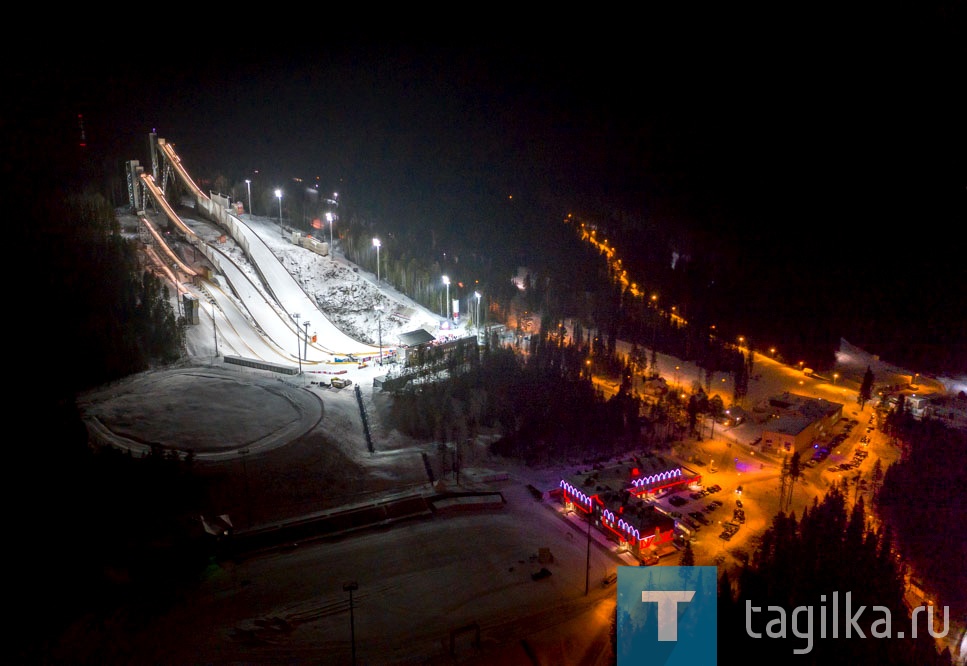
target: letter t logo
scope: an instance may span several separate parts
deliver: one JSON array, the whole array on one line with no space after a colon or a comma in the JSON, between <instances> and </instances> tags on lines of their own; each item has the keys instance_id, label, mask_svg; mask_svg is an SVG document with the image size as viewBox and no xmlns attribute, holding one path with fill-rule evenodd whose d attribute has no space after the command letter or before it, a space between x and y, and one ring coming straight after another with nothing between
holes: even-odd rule
<instances>
[{"instance_id":1,"label":"letter t logo","mask_svg":"<svg viewBox=\"0 0 967 666\"><path fill-rule=\"evenodd\" d=\"M642 603L656 602L658 606L658 641L677 641L677 603L689 603L694 595L695 591L642 591Z\"/></svg>"}]
</instances>

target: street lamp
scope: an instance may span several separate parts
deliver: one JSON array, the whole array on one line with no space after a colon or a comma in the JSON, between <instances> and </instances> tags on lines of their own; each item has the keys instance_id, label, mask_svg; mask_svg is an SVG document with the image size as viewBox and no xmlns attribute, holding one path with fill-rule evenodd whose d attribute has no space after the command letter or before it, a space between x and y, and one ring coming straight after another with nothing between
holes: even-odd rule
<instances>
[{"instance_id":1,"label":"street lamp","mask_svg":"<svg viewBox=\"0 0 967 666\"><path fill-rule=\"evenodd\" d=\"M333 216L331 212L326 212L326 218L329 223L330 229L330 247L329 251L331 257L333 250Z\"/></svg>"},{"instance_id":2,"label":"street lamp","mask_svg":"<svg viewBox=\"0 0 967 666\"><path fill-rule=\"evenodd\" d=\"M296 327L297 341L297 357L299 365L299 374L302 374L301 356L300 349L301 345L298 333L299 321L301 315L298 313L293 313L292 316L295 320L297 325Z\"/></svg>"},{"instance_id":3,"label":"street lamp","mask_svg":"<svg viewBox=\"0 0 967 666\"><path fill-rule=\"evenodd\" d=\"M589 504L589 510L587 518L588 519L587 536L586 572L586 585L585 596L589 595L590 583L590 556L591 534L591 525L593 506Z\"/></svg>"},{"instance_id":4,"label":"street lamp","mask_svg":"<svg viewBox=\"0 0 967 666\"><path fill-rule=\"evenodd\" d=\"M474 295L476 299L475 322L476 323L478 338L479 336L480 327L479 318L479 310L481 295L479 291L475 291Z\"/></svg>"},{"instance_id":5,"label":"street lamp","mask_svg":"<svg viewBox=\"0 0 967 666\"><path fill-rule=\"evenodd\" d=\"M354 616L353 591L358 590L358 585L356 581L351 581L343 584L343 590L349 592L350 606L351 634L352 656L352 664L355 666L356 662L356 651L354 627Z\"/></svg>"},{"instance_id":6,"label":"street lamp","mask_svg":"<svg viewBox=\"0 0 967 666\"><path fill-rule=\"evenodd\" d=\"M377 312L378 322L378 335L379 357L378 365L382 366L382 361L383 353L381 339L381 317L382 307L378 305L375 308Z\"/></svg>"},{"instance_id":7,"label":"street lamp","mask_svg":"<svg viewBox=\"0 0 967 666\"><path fill-rule=\"evenodd\" d=\"M377 238L373 238L372 241L373 245L376 249L377 253L377 284L380 279L380 253L381 241Z\"/></svg>"},{"instance_id":8,"label":"street lamp","mask_svg":"<svg viewBox=\"0 0 967 666\"><path fill-rule=\"evenodd\" d=\"M284 234L282 224L282 193L281 189L275 189L275 195L279 201L279 216L280 232L280 236L284 238Z\"/></svg>"},{"instance_id":9,"label":"street lamp","mask_svg":"<svg viewBox=\"0 0 967 666\"><path fill-rule=\"evenodd\" d=\"M837 380L839 376L838 373L833 372L833 383L835 387Z\"/></svg>"},{"instance_id":10,"label":"street lamp","mask_svg":"<svg viewBox=\"0 0 967 666\"><path fill-rule=\"evenodd\" d=\"M310 324L310 320L305 320L302 325L305 327L305 335L304 350L305 360L308 360L307 355L307 349L309 336L308 335L308 328Z\"/></svg>"},{"instance_id":11,"label":"street lamp","mask_svg":"<svg viewBox=\"0 0 967 666\"><path fill-rule=\"evenodd\" d=\"M449 290L450 280L448 276L445 275L441 277L443 282L446 286L446 300L444 312L448 323L450 319L450 314L449 310L450 306L449 297Z\"/></svg>"},{"instance_id":12,"label":"street lamp","mask_svg":"<svg viewBox=\"0 0 967 666\"><path fill-rule=\"evenodd\" d=\"M245 182L247 187L248 199L248 211L250 215L252 214L251 199L251 187L250 189L251 180L246 178Z\"/></svg>"}]
</instances>

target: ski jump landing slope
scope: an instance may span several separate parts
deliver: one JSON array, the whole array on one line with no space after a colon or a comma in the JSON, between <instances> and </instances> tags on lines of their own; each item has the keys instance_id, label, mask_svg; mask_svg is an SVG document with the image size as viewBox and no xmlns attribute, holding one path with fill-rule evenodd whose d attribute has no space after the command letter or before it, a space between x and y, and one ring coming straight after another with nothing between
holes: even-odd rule
<instances>
[{"instance_id":1,"label":"ski jump landing slope","mask_svg":"<svg viewBox=\"0 0 967 666\"><path fill-rule=\"evenodd\" d=\"M241 269L222 253L206 244L206 255L213 259L258 326L275 344L284 349L305 334L292 314L299 314L301 320L311 319L317 342L307 345L304 363L329 363L348 355L364 357L379 354L379 347L354 339L336 326L306 293L257 233L223 207L217 205L197 187L185 170L170 144L159 138L159 144L178 177L189 188L196 200L196 205L229 232L232 238L244 251L278 306L274 308ZM168 217L181 229L187 229L192 236L197 237L176 214L150 176L143 176L143 180L150 183L148 189Z\"/></svg>"}]
</instances>

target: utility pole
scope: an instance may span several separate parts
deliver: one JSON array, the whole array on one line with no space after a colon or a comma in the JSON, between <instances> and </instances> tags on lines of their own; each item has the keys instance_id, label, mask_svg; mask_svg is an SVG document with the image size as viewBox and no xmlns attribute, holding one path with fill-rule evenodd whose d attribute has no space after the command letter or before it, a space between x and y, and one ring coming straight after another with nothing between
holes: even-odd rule
<instances>
[{"instance_id":1,"label":"utility pole","mask_svg":"<svg viewBox=\"0 0 967 666\"><path fill-rule=\"evenodd\" d=\"M211 301L212 308L213 326L214 344L215 350L212 364L214 365L214 360L218 356L217 333L217 326L215 318L216 309L214 300Z\"/></svg>"},{"instance_id":2,"label":"utility pole","mask_svg":"<svg viewBox=\"0 0 967 666\"><path fill-rule=\"evenodd\" d=\"M252 527L251 495L249 491L246 460L246 456L251 452L247 447L238 451L243 467L243 478L245 486L246 506L246 511L249 527Z\"/></svg>"},{"instance_id":3,"label":"utility pole","mask_svg":"<svg viewBox=\"0 0 967 666\"><path fill-rule=\"evenodd\" d=\"M343 590L349 592L350 606L351 632L352 658L352 662L353 666L356 666L356 650L354 626L354 616L353 595L353 591L358 590L358 585L356 581L351 581L343 584Z\"/></svg>"},{"instance_id":4,"label":"utility pole","mask_svg":"<svg viewBox=\"0 0 967 666\"><path fill-rule=\"evenodd\" d=\"M382 366L383 364L383 354L381 338L381 317L382 307L378 305L375 308L377 312L378 322L378 335L379 357L379 365Z\"/></svg>"},{"instance_id":5,"label":"utility pole","mask_svg":"<svg viewBox=\"0 0 967 666\"><path fill-rule=\"evenodd\" d=\"M305 355L305 360L308 360L307 355L307 349L309 336L308 335L308 328L310 324L309 320L303 321L303 325L305 328L305 341L304 346L305 352L304 357Z\"/></svg>"},{"instance_id":6,"label":"utility pole","mask_svg":"<svg viewBox=\"0 0 967 666\"><path fill-rule=\"evenodd\" d=\"M281 189L275 189L275 195L278 199L279 203L279 215L280 233L280 237L284 238L284 232L282 222L282 193Z\"/></svg>"},{"instance_id":7,"label":"utility pole","mask_svg":"<svg viewBox=\"0 0 967 666\"><path fill-rule=\"evenodd\" d=\"M480 328L479 315L479 311L481 295L479 291L475 291L474 296L476 300L476 305L474 317L474 322L476 326L478 338L479 338Z\"/></svg>"},{"instance_id":8,"label":"utility pole","mask_svg":"<svg viewBox=\"0 0 967 666\"><path fill-rule=\"evenodd\" d=\"M790 465L788 457L784 457L780 475L779 507L780 511L786 512L791 504L791 497L792 491L790 479Z\"/></svg>"},{"instance_id":9,"label":"utility pole","mask_svg":"<svg viewBox=\"0 0 967 666\"><path fill-rule=\"evenodd\" d=\"M296 351L298 351L296 355L298 360L299 368L299 374L302 375L302 366L301 362L302 358L301 353L301 343L298 332L300 315L299 313L293 313L292 315L296 323L297 347Z\"/></svg>"},{"instance_id":10,"label":"utility pole","mask_svg":"<svg viewBox=\"0 0 967 666\"><path fill-rule=\"evenodd\" d=\"M586 585L585 596L589 595L590 583L590 560L591 538L591 524L593 512L593 505L589 502L589 512L587 516L588 523L587 532L587 548L586 571Z\"/></svg>"}]
</instances>

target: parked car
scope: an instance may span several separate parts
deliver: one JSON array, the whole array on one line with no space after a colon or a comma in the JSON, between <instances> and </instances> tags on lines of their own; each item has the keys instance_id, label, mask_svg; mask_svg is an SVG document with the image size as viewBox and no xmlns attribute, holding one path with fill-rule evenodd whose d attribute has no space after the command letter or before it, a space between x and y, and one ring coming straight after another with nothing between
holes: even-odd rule
<instances>
[{"instance_id":1,"label":"parked car","mask_svg":"<svg viewBox=\"0 0 967 666\"><path fill-rule=\"evenodd\" d=\"M695 511L688 514L696 521L704 525L709 525L711 521L709 521L702 512Z\"/></svg>"}]
</instances>

